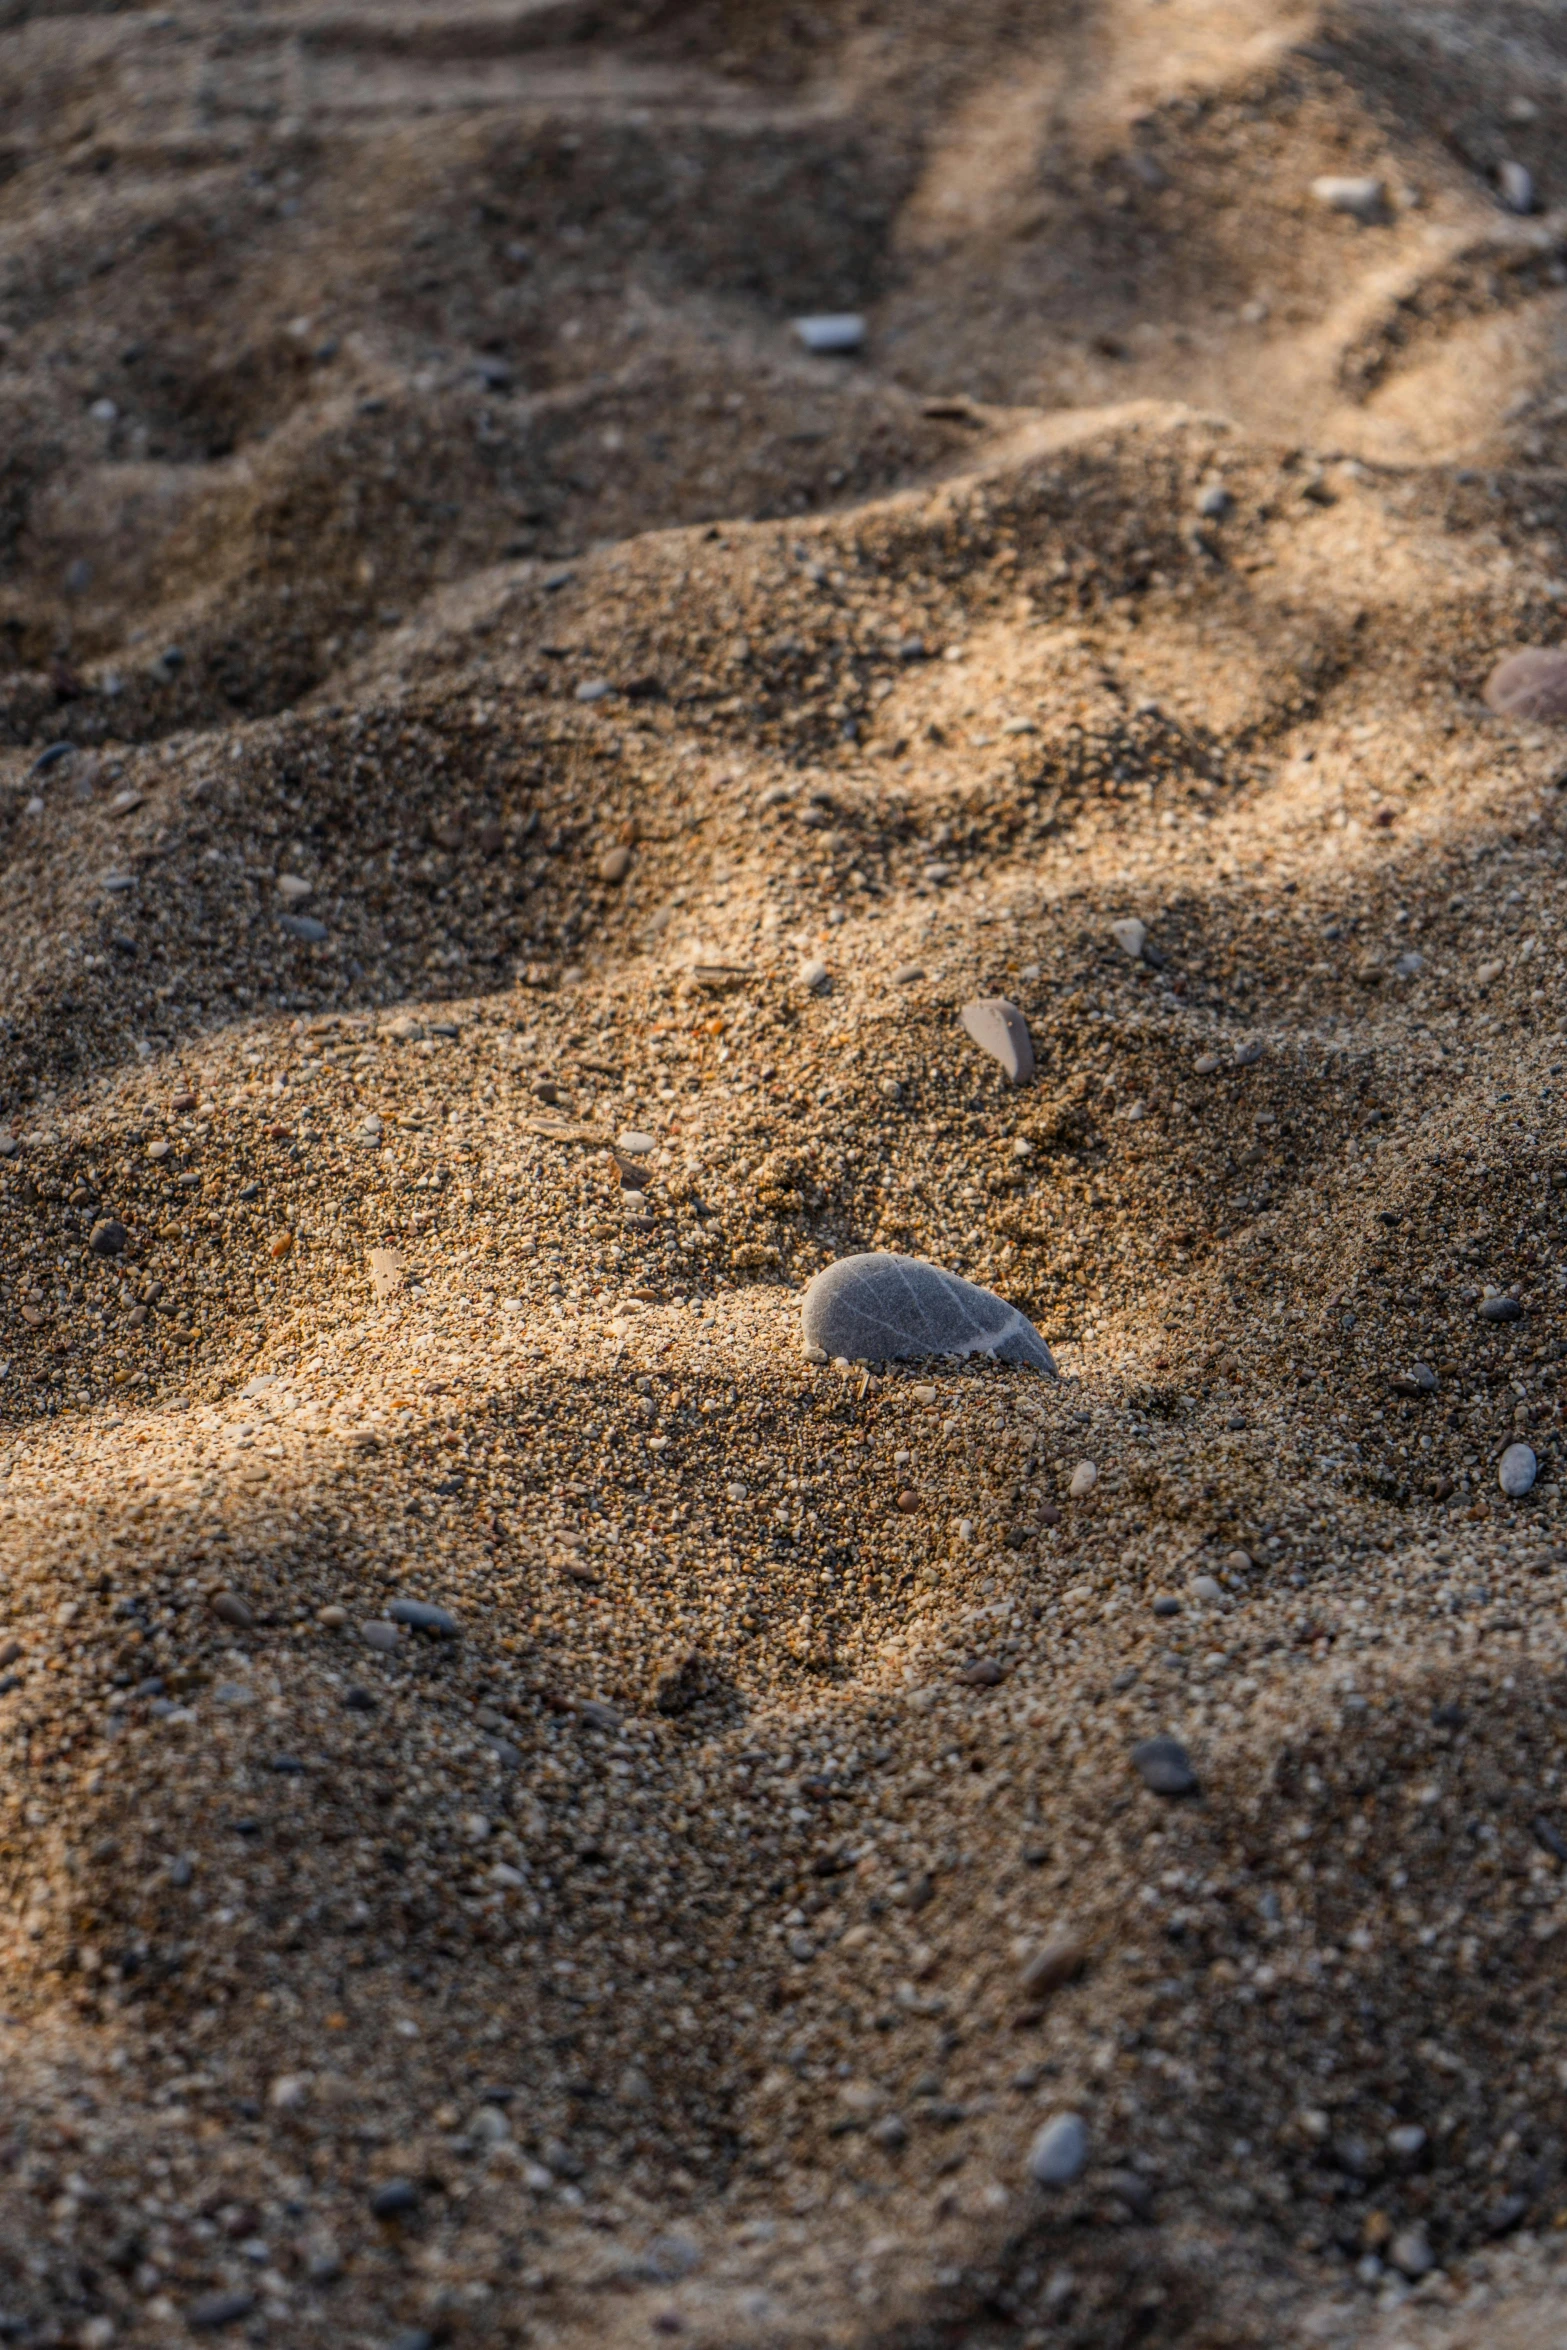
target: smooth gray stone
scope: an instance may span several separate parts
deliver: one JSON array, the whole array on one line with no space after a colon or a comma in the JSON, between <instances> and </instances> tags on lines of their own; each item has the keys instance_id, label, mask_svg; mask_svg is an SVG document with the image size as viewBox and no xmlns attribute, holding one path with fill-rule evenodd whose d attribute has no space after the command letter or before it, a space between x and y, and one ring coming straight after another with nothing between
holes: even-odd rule
<instances>
[{"instance_id":1,"label":"smooth gray stone","mask_svg":"<svg viewBox=\"0 0 1567 2350\"><path fill-rule=\"evenodd\" d=\"M287 935L303 943L323 944L330 935L327 926L315 917L300 915L285 915L280 918L280 926Z\"/></svg>"},{"instance_id":2,"label":"smooth gray stone","mask_svg":"<svg viewBox=\"0 0 1567 2350\"><path fill-rule=\"evenodd\" d=\"M1520 1300L1504 1295L1483 1299L1478 1307L1479 1317L1489 1322L1508 1323L1521 1320L1525 1314Z\"/></svg>"},{"instance_id":3,"label":"smooth gray stone","mask_svg":"<svg viewBox=\"0 0 1567 2350\"><path fill-rule=\"evenodd\" d=\"M1009 1080L1015 1085L1027 1084L1034 1076L1035 1060L1030 1033L1023 1013L1007 999L976 999L963 1007L961 1017L964 1030L981 1049L999 1062Z\"/></svg>"},{"instance_id":4,"label":"smooth gray stone","mask_svg":"<svg viewBox=\"0 0 1567 2350\"><path fill-rule=\"evenodd\" d=\"M794 320L794 334L807 351L819 355L851 353L862 348L866 339L866 321L860 314L838 313L806 316Z\"/></svg>"},{"instance_id":5,"label":"smooth gray stone","mask_svg":"<svg viewBox=\"0 0 1567 2350\"><path fill-rule=\"evenodd\" d=\"M1055 2114L1042 2125L1035 2137L1029 2154L1029 2172L1039 2185L1060 2186L1071 2184L1081 2175L1087 2164L1089 2148L1087 2128L1081 2116L1072 2112Z\"/></svg>"},{"instance_id":6,"label":"smooth gray stone","mask_svg":"<svg viewBox=\"0 0 1567 2350\"><path fill-rule=\"evenodd\" d=\"M1028 1364L1052 1376L1056 1367L1044 1340L1021 1312L993 1293L919 1259L878 1252L849 1256L821 1270L808 1285L802 1303L803 1334L808 1347L819 1348L827 1358L864 1361L982 1353L1004 1361Z\"/></svg>"},{"instance_id":7,"label":"smooth gray stone","mask_svg":"<svg viewBox=\"0 0 1567 2350\"><path fill-rule=\"evenodd\" d=\"M1132 1751L1132 1762L1147 1787L1157 1794L1172 1797L1184 1796L1197 1791L1198 1781L1189 1756L1183 1746L1172 1738L1160 1736L1139 1743Z\"/></svg>"},{"instance_id":8,"label":"smooth gray stone","mask_svg":"<svg viewBox=\"0 0 1567 2350\"><path fill-rule=\"evenodd\" d=\"M407 1599L398 1599L387 1608L387 1617L394 1623L441 1636L454 1636L459 1628L457 1620L450 1612L433 1604Z\"/></svg>"},{"instance_id":9,"label":"smooth gray stone","mask_svg":"<svg viewBox=\"0 0 1567 2350\"><path fill-rule=\"evenodd\" d=\"M1504 1494L1511 1498L1521 1498L1531 1490L1536 1480L1538 1465L1534 1450L1526 1443L1516 1442L1506 1447L1498 1467L1498 1482Z\"/></svg>"},{"instance_id":10,"label":"smooth gray stone","mask_svg":"<svg viewBox=\"0 0 1567 2350\"><path fill-rule=\"evenodd\" d=\"M1527 167L1514 160L1506 160L1499 165L1497 175L1498 187L1504 207L1516 215L1528 215L1536 209L1537 196L1534 179Z\"/></svg>"}]
</instances>

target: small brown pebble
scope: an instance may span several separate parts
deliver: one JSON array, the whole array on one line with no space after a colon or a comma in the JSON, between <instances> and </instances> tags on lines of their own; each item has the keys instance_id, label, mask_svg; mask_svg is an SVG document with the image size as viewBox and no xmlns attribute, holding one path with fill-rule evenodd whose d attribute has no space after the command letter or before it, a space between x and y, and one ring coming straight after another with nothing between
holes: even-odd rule
<instances>
[{"instance_id":1,"label":"small brown pebble","mask_svg":"<svg viewBox=\"0 0 1567 2350\"><path fill-rule=\"evenodd\" d=\"M980 1659L959 1670L957 1678L961 1684L971 1687L991 1687L999 1685L1005 1678L1004 1668L994 1659Z\"/></svg>"},{"instance_id":2,"label":"small brown pebble","mask_svg":"<svg viewBox=\"0 0 1567 2350\"><path fill-rule=\"evenodd\" d=\"M214 1614L224 1623L236 1629L249 1631L255 1627L255 1618L249 1606L235 1592L225 1589L213 1595L211 1603Z\"/></svg>"},{"instance_id":3,"label":"small brown pebble","mask_svg":"<svg viewBox=\"0 0 1567 2350\"><path fill-rule=\"evenodd\" d=\"M9 1639L0 1646L0 1669L8 1668L20 1660L24 1653L23 1645L15 1639Z\"/></svg>"},{"instance_id":4,"label":"small brown pebble","mask_svg":"<svg viewBox=\"0 0 1567 2350\"><path fill-rule=\"evenodd\" d=\"M625 879L630 870L632 859L630 848L618 844L604 853L598 861L598 873L601 881L610 885L618 884Z\"/></svg>"},{"instance_id":5,"label":"small brown pebble","mask_svg":"<svg viewBox=\"0 0 1567 2350\"><path fill-rule=\"evenodd\" d=\"M292 1251L294 1244L294 1235L290 1232L282 1232L275 1236L269 1244L268 1254L274 1259L282 1259Z\"/></svg>"},{"instance_id":6,"label":"small brown pebble","mask_svg":"<svg viewBox=\"0 0 1567 2350\"><path fill-rule=\"evenodd\" d=\"M901 1490L896 1498L896 1509L906 1515L916 1514L920 1506L919 1496L912 1488Z\"/></svg>"},{"instance_id":7,"label":"small brown pebble","mask_svg":"<svg viewBox=\"0 0 1567 2350\"><path fill-rule=\"evenodd\" d=\"M176 1113L185 1113L195 1110L198 1105L198 1095L192 1091L182 1091L173 1097L171 1107Z\"/></svg>"},{"instance_id":8,"label":"small brown pebble","mask_svg":"<svg viewBox=\"0 0 1567 2350\"><path fill-rule=\"evenodd\" d=\"M328 1604L318 1611L318 1621L325 1630L337 1631L345 1628L349 1620L348 1613L344 1607L334 1604Z\"/></svg>"},{"instance_id":9,"label":"small brown pebble","mask_svg":"<svg viewBox=\"0 0 1567 2350\"><path fill-rule=\"evenodd\" d=\"M1028 1997L1037 1999L1073 1980L1083 1969L1087 1956L1087 1945L1078 1933L1068 1930L1055 1935L1024 1962L1019 1974L1019 1988Z\"/></svg>"}]
</instances>

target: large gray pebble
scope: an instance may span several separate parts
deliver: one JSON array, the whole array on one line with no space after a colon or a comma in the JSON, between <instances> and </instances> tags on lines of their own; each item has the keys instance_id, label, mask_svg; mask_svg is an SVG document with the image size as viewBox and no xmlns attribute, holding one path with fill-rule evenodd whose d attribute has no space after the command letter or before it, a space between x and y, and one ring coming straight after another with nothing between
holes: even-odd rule
<instances>
[{"instance_id":1,"label":"large gray pebble","mask_svg":"<svg viewBox=\"0 0 1567 2350\"><path fill-rule=\"evenodd\" d=\"M1567 648L1531 648L1522 649L1505 658L1492 670L1483 692L1488 707L1502 717L1537 722L1567 722Z\"/></svg>"},{"instance_id":2,"label":"large gray pebble","mask_svg":"<svg viewBox=\"0 0 1567 2350\"><path fill-rule=\"evenodd\" d=\"M1511 1498L1521 1498L1531 1490L1535 1482L1538 1469L1537 1458L1532 1448L1524 1442L1516 1442L1506 1447L1498 1466L1498 1482L1504 1494Z\"/></svg>"},{"instance_id":3,"label":"large gray pebble","mask_svg":"<svg viewBox=\"0 0 1567 2350\"><path fill-rule=\"evenodd\" d=\"M1034 2139L1029 2156L1029 2169L1032 2177L1039 2185L1060 2186L1071 2184L1081 2175L1087 2164L1089 2148L1087 2127L1081 2116L1071 2111L1054 2115L1043 2124Z\"/></svg>"},{"instance_id":4,"label":"large gray pebble","mask_svg":"<svg viewBox=\"0 0 1567 2350\"><path fill-rule=\"evenodd\" d=\"M805 1342L828 1357L863 1361L981 1353L1055 1374L1054 1360L1040 1335L1021 1312L991 1292L919 1259L878 1252L849 1256L823 1269L809 1284L801 1306Z\"/></svg>"},{"instance_id":5,"label":"large gray pebble","mask_svg":"<svg viewBox=\"0 0 1567 2350\"><path fill-rule=\"evenodd\" d=\"M985 1052L998 1061L1014 1086L1029 1083L1034 1075L1035 1059L1028 1024L1019 1008L1004 998L974 1000L963 1007L961 1020L967 1034Z\"/></svg>"}]
</instances>

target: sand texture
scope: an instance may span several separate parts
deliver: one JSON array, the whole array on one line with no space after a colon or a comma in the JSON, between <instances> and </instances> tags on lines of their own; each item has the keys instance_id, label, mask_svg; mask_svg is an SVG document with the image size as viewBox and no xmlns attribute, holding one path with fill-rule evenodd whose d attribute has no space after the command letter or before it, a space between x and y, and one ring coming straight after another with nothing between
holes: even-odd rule
<instances>
[{"instance_id":1,"label":"sand texture","mask_svg":"<svg viewBox=\"0 0 1567 2350\"><path fill-rule=\"evenodd\" d=\"M85 2350L235 2339L297 2350L621 2350L1544 2350L1567 2334L1566 1885L1567 685L1560 665L1486 684L1505 655L1558 645L1567 598L1567 19L1549 6L1264 0L605 0L8 4L0 44L0 2341ZM924 1259L1018 1308L1032 1358L835 1359L801 1328L806 1284L858 1251ZM859 348L813 357L792 320L857 314Z\"/></svg>"}]
</instances>

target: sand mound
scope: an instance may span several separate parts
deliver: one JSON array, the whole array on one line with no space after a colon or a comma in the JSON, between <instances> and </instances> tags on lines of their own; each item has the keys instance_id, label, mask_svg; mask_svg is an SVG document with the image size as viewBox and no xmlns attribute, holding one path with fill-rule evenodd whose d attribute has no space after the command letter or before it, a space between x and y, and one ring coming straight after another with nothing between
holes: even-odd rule
<instances>
[{"instance_id":1,"label":"sand mound","mask_svg":"<svg viewBox=\"0 0 1567 2350\"><path fill-rule=\"evenodd\" d=\"M1554 1975L1567 1851L1560 1707L1563 737L1485 706L1495 661L1561 635L1562 37L1542 16L1178 0L1065 12L677 7L8 13L0 40L0 1558L0 1946L6 1965L0 2332L86 2350L222 2331L290 2343L851 2342L1528 2345L1554 2338L1566 2064ZM873 1248L927 1258L1019 1306L1059 1365L814 1361L799 1294L822 1265ZM960 1016L996 996L1027 1018L1035 1076L1014 1088ZM812 359L791 318L862 312L861 354ZM1344 211L1312 187L1375 180Z\"/></svg>"}]
</instances>

